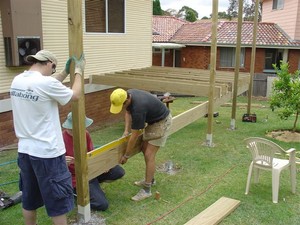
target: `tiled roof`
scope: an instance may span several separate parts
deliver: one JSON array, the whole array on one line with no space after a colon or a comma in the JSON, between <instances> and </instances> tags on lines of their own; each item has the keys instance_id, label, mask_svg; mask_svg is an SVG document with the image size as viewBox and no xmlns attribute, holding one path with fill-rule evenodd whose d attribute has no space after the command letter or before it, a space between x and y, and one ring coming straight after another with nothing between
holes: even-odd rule
<instances>
[{"instance_id":1,"label":"tiled roof","mask_svg":"<svg viewBox=\"0 0 300 225\"><path fill-rule=\"evenodd\" d=\"M188 22L177 18L172 16L153 16L152 20L153 22L152 32L153 34L153 42L169 42L172 37L183 24L188 23Z\"/></svg>"},{"instance_id":2,"label":"tiled roof","mask_svg":"<svg viewBox=\"0 0 300 225\"><path fill-rule=\"evenodd\" d=\"M173 42L187 45L189 44L210 45L211 41L211 30L212 22L207 20L191 23L180 20L177 22L177 26L170 26L174 29L168 30L166 19L160 19L163 17L156 17L155 24L153 22L153 27L155 30L160 32L160 37L168 37L159 39L156 36L158 35L153 35L153 42ZM292 47L300 48L300 42L293 40L277 25L273 23L258 23L256 45L259 47L267 46ZM226 45L231 46L236 45L237 30L238 22L236 21L218 21L217 38L218 45ZM241 42L242 46L252 46L253 32L253 22L243 22L242 27L242 38ZM173 25L176 18L173 17ZM172 16L167 19L171 21ZM160 29L161 26L164 29ZM181 25L179 26L179 21Z\"/></svg>"}]
</instances>

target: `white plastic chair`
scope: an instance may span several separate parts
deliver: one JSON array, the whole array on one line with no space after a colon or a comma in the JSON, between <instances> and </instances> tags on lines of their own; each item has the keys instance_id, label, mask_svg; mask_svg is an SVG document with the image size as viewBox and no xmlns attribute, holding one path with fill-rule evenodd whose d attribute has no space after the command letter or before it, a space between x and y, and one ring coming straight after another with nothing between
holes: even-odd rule
<instances>
[{"instance_id":1,"label":"white plastic chair","mask_svg":"<svg viewBox=\"0 0 300 225\"><path fill-rule=\"evenodd\" d=\"M244 140L246 144L252 155L252 161L249 167L246 189L245 194L247 195L249 192L250 183L253 170L254 172L254 180L257 184L259 180L259 172L261 169L264 170L272 171L272 195L273 203L278 203L279 182L280 178L280 174L283 169L290 169L291 183L292 189L292 193L296 193L296 169L295 150L296 149L292 148L286 151L275 143L269 140L263 138L255 137L251 137ZM276 155L289 156L288 161L287 159L275 158Z\"/></svg>"}]
</instances>

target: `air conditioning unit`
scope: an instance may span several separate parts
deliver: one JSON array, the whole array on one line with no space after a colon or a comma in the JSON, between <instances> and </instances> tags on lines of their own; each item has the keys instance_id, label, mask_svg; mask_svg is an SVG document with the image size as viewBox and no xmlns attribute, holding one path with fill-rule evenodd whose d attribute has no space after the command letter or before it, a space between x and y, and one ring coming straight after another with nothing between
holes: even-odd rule
<instances>
[{"instance_id":1,"label":"air conditioning unit","mask_svg":"<svg viewBox=\"0 0 300 225\"><path fill-rule=\"evenodd\" d=\"M0 5L2 25L4 43L5 51L5 56L6 66L22 66L26 65L25 59L27 55L34 54L42 48L42 28L41 5L41 0L0 0Z\"/></svg>"}]
</instances>

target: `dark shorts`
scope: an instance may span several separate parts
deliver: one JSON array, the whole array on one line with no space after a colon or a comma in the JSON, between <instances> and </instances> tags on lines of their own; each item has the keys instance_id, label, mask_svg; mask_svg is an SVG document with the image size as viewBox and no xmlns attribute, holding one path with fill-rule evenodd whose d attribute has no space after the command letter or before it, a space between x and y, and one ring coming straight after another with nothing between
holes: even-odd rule
<instances>
[{"instance_id":1,"label":"dark shorts","mask_svg":"<svg viewBox=\"0 0 300 225\"><path fill-rule=\"evenodd\" d=\"M71 175L67 167L64 155L54 158L41 158L30 156L26 154L18 153L18 165L20 169L20 180L19 185L22 192L22 207L27 210L35 210L44 205L46 209L48 216L53 217L62 215L67 213L74 208L74 201L72 184L71 179Z\"/></svg>"}]
</instances>

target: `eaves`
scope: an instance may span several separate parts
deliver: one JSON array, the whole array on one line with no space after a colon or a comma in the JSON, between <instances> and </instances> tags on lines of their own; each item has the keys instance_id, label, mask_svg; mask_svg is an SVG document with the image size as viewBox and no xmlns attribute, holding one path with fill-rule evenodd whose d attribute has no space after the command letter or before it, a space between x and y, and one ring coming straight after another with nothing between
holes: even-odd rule
<instances>
[{"instance_id":1,"label":"eaves","mask_svg":"<svg viewBox=\"0 0 300 225\"><path fill-rule=\"evenodd\" d=\"M300 44L299 46L291 45L256 45L256 48L264 48L281 49L300 49ZM204 42L190 43L180 42L176 42L174 43L182 44L186 46L206 46L210 47L211 45L211 43L209 42ZM236 44L234 43L217 43L217 47L236 47ZM241 44L241 48L242 47L252 48L252 44Z\"/></svg>"}]
</instances>

